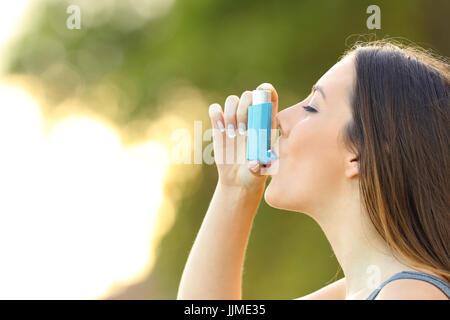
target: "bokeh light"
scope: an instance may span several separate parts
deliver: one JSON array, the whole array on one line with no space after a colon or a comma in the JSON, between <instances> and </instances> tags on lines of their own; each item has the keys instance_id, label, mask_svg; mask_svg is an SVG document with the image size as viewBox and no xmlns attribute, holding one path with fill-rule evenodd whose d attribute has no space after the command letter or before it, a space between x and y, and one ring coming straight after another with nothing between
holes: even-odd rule
<instances>
[{"instance_id":1,"label":"bokeh light","mask_svg":"<svg viewBox=\"0 0 450 320\"><path fill-rule=\"evenodd\" d=\"M0 253L3 262L0 268L0 298L96 298L108 293L110 289L124 283L128 284L150 270L152 259L152 243L157 216L163 197L162 190L169 163L169 153L163 145L149 141L128 147L122 146L119 135L98 119L74 115L59 121L46 131L44 121L37 102L20 88L7 84L1 84L0 91L2 101L0 113Z\"/></svg>"}]
</instances>

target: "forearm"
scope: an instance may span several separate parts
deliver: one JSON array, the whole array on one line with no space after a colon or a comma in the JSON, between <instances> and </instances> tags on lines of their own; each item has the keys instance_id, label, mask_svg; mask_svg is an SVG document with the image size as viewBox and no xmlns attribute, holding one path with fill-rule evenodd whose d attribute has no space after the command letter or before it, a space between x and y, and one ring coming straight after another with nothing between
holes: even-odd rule
<instances>
[{"instance_id":1,"label":"forearm","mask_svg":"<svg viewBox=\"0 0 450 320\"><path fill-rule=\"evenodd\" d=\"M190 253L181 279L177 299L241 299L242 291L242 272L246 248L252 223L264 191L264 186L256 191L249 191L239 187L225 187L218 184L200 229Z\"/></svg>"}]
</instances>

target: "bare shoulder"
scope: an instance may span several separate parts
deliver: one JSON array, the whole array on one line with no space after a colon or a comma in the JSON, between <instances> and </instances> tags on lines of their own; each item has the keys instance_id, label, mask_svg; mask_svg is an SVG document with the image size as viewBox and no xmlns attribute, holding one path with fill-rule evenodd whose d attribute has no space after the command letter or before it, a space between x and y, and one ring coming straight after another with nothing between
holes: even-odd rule
<instances>
[{"instance_id":1,"label":"bare shoulder","mask_svg":"<svg viewBox=\"0 0 450 320\"><path fill-rule=\"evenodd\" d=\"M400 279L390 282L383 287L378 295L377 294L376 300L448 300L447 296L438 288L430 283L421 280L413 279Z\"/></svg>"},{"instance_id":2,"label":"bare shoulder","mask_svg":"<svg viewBox=\"0 0 450 320\"><path fill-rule=\"evenodd\" d=\"M316 291L305 296L300 297L293 300L344 300L346 295L346 288L345 277L332 283Z\"/></svg>"}]
</instances>

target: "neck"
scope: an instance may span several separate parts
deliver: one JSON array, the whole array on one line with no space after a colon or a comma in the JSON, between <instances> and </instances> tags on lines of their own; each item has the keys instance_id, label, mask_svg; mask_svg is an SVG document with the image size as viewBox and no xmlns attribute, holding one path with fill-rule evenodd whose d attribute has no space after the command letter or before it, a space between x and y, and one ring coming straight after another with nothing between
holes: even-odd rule
<instances>
[{"instance_id":1,"label":"neck","mask_svg":"<svg viewBox=\"0 0 450 320\"><path fill-rule=\"evenodd\" d=\"M339 201L334 203L333 207L323 208L313 216L324 232L331 245L335 255L342 269L346 279L346 299L363 299L369 295L376 287L395 273L405 270L413 270L396 258L386 243L377 232L371 222L366 213L361 210L360 202L358 193L353 192L354 198L349 201L349 198L341 197L347 201Z\"/></svg>"}]
</instances>

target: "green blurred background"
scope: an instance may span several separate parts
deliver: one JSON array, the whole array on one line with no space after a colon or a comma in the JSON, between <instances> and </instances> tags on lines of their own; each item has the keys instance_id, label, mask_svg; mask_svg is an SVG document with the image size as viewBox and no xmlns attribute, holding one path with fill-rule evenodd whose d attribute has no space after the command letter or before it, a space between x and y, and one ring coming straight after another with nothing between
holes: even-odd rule
<instances>
[{"instance_id":1,"label":"green blurred background","mask_svg":"<svg viewBox=\"0 0 450 320\"><path fill-rule=\"evenodd\" d=\"M222 105L227 96L256 88L260 83L271 82L278 91L280 110L305 98L311 87L355 41L387 38L405 39L449 57L450 5L449 0L355 1L325 1L309 0L289 1L171 0L49 1L39 0L35 5L19 38L10 47L6 71L7 75L26 75L39 84L43 108L47 116L68 110L64 103L71 100L81 109L100 116L117 129L126 144L145 139L155 139L170 147L170 133L181 125L175 121L169 122L172 113L182 119L187 130L193 131L193 120L203 120L203 131L210 127L207 110L209 104L217 102ZM329 244L322 231L312 219L302 214L272 209L263 200L256 216L249 241L244 269L243 299L291 299L310 293L343 276ZM175 299L183 268L212 196L217 180L215 165L171 164L170 169L175 173L165 180L164 196L171 201L175 212L173 220L158 242L153 268L138 282L123 286L106 294L105 298L122 299ZM67 8L71 3L81 7L81 30L66 29ZM374 3L381 8L381 30L368 30L366 8Z\"/></svg>"}]
</instances>

